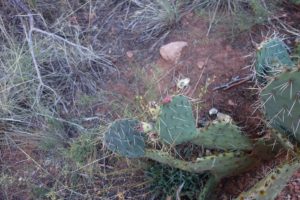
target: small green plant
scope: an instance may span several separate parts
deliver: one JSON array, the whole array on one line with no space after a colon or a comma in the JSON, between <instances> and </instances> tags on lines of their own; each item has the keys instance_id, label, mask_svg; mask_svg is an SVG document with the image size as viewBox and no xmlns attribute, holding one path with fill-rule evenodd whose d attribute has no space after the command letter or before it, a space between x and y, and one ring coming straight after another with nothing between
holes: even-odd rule
<instances>
[{"instance_id":1,"label":"small green plant","mask_svg":"<svg viewBox=\"0 0 300 200\"><path fill-rule=\"evenodd\" d=\"M32 197L30 198L37 199L44 199L48 196L45 196L50 192L49 189L45 188L46 187L33 186L32 190L31 188L31 193Z\"/></svg>"},{"instance_id":2,"label":"small green plant","mask_svg":"<svg viewBox=\"0 0 300 200\"><path fill-rule=\"evenodd\" d=\"M171 196L176 199L176 194L180 194L181 198L189 199L193 199L200 194L201 189L207 176L206 174L201 175L185 171L175 168L164 165L155 162L150 164L150 166L145 170L145 174L147 178L150 182L150 189L152 192L154 198L166 199L167 196Z\"/></svg>"},{"instance_id":3,"label":"small green plant","mask_svg":"<svg viewBox=\"0 0 300 200\"><path fill-rule=\"evenodd\" d=\"M96 146L95 139L90 135L81 135L80 137L76 139L72 144L71 142L70 148L68 154L70 158L80 164L86 163L88 160L88 159L93 157L96 153Z\"/></svg>"},{"instance_id":4,"label":"small green plant","mask_svg":"<svg viewBox=\"0 0 300 200\"><path fill-rule=\"evenodd\" d=\"M138 33L142 36L139 38L143 41L148 41L154 38L158 38L165 34L169 32L170 29L178 23L180 19L180 15L179 4L177 1L173 2L165 0L160 0L148 1L148 0L144 2L140 2L136 5L140 8L130 17L128 28L133 32Z\"/></svg>"},{"instance_id":5,"label":"small green plant","mask_svg":"<svg viewBox=\"0 0 300 200\"><path fill-rule=\"evenodd\" d=\"M209 21L209 25L208 34L214 25L219 24L223 25L225 24L230 27L233 35L241 32L250 30L254 25L261 24L265 23L275 10L276 10L278 1L268 0L269 1L259 0L209 0L203 1L199 0L199 1L196 0L195 3L201 12L203 13L203 11L208 13Z\"/></svg>"}]
</instances>

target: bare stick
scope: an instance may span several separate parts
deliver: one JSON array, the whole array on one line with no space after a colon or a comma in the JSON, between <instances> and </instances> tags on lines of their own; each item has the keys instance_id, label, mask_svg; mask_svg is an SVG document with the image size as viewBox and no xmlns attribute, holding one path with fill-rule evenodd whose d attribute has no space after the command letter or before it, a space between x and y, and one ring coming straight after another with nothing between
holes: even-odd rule
<instances>
[{"instance_id":1,"label":"bare stick","mask_svg":"<svg viewBox=\"0 0 300 200\"><path fill-rule=\"evenodd\" d=\"M39 104L40 95L43 88L44 87L48 89L54 93L57 98L58 96L55 90L48 86L44 84L39 68L38 61L37 63L36 57L34 51L32 38L32 34L34 27L34 22L33 17L30 13L29 18L29 24L30 28L27 34L26 28L24 25L24 30L26 37L30 53L32 57L33 65L34 65L38 80L39 80L39 84L36 92L36 96L35 101L33 105L36 103Z\"/></svg>"}]
</instances>

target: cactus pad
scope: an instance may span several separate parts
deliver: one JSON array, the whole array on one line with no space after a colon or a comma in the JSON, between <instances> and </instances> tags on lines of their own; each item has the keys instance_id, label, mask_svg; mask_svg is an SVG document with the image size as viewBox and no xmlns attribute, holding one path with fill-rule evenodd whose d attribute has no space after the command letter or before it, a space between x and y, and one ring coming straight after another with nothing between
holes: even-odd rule
<instances>
[{"instance_id":1,"label":"cactus pad","mask_svg":"<svg viewBox=\"0 0 300 200\"><path fill-rule=\"evenodd\" d=\"M159 117L156 124L157 129L160 134L160 139L165 142L171 144L178 144L192 140L192 139L197 133L195 121L193 114L191 105L186 96L173 96L170 102L166 103L161 106Z\"/></svg>"},{"instance_id":2,"label":"cactus pad","mask_svg":"<svg viewBox=\"0 0 300 200\"><path fill-rule=\"evenodd\" d=\"M135 120L123 119L124 120L119 120L114 122L110 127L108 131L105 133L105 137L104 140L105 144L110 150L119 154L126 157L132 158L136 158L144 156L145 152L145 145L144 138L138 127L140 125L139 121Z\"/></svg>"},{"instance_id":3,"label":"cactus pad","mask_svg":"<svg viewBox=\"0 0 300 200\"><path fill-rule=\"evenodd\" d=\"M199 129L198 134L191 142L194 144L203 146L207 148L210 148L226 150L251 150L252 148L252 144L250 140L245 136L241 134L241 132L237 126L233 124L224 122L219 122L210 125L207 127Z\"/></svg>"},{"instance_id":4,"label":"cactus pad","mask_svg":"<svg viewBox=\"0 0 300 200\"><path fill-rule=\"evenodd\" d=\"M280 167L278 167L271 173L259 182L253 187L248 191L241 194L239 196L236 200L244 200L248 199L263 200L272 200L276 198L276 197L286 185L290 178L299 168L299 162L295 162L291 164L286 164Z\"/></svg>"},{"instance_id":5,"label":"cactus pad","mask_svg":"<svg viewBox=\"0 0 300 200\"><path fill-rule=\"evenodd\" d=\"M261 43L260 47L257 52L256 59L255 68L258 81L262 83L266 81L266 76L273 76L278 68L280 68L283 66L288 67L292 67L294 64L290 58L289 55L287 47L283 41L281 39L277 38L273 38L268 40Z\"/></svg>"},{"instance_id":6,"label":"cactus pad","mask_svg":"<svg viewBox=\"0 0 300 200\"><path fill-rule=\"evenodd\" d=\"M279 75L262 90L260 96L263 105L265 110L265 115L269 122L272 127L283 133L287 133L294 136L300 142L300 77L300 70L294 70L292 71L287 71L283 72Z\"/></svg>"},{"instance_id":7,"label":"cactus pad","mask_svg":"<svg viewBox=\"0 0 300 200\"><path fill-rule=\"evenodd\" d=\"M156 150L151 150L147 149L145 153L145 157L146 157L159 162L182 170L189 171L195 173L200 173L209 172L218 178L220 178L228 176L235 175L244 171L248 169L252 165L256 164L256 160L248 154L243 152L236 152L220 153L215 155L202 157L198 158L196 161L192 162L185 161L183 160L179 160L171 156L169 153Z\"/></svg>"}]
</instances>

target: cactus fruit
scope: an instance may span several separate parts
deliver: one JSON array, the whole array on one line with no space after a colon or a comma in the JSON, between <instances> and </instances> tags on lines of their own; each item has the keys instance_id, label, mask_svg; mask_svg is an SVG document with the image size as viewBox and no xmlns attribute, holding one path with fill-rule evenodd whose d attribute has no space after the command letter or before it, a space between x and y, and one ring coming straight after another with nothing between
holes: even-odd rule
<instances>
[{"instance_id":1,"label":"cactus fruit","mask_svg":"<svg viewBox=\"0 0 300 200\"><path fill-rule=\"evenodd\" d=\"M252 148L252 144L249 138L241 134L241 132L237 126L233 124L224 122L218 122L213 124L212 124L204 128L199 129L197 136L193 138L192 143L198 145L202 145L203 147L210 148L225 150L251 150Z\"/></svg>"},{"instance_id":2,"label":"cactus fruit","mask_svg":"<svg viewBox=\"0 0 300 200\"><path fill-rule=\"evenodd\" d=\"M300 142L300 77L300 70L298 69L296 70L288 70L283 72L277 76L266 86L262 90L260 96L262 103L264 107L265 115L271 126L276 129L280 132L285 133L292 135Z\"/></svg>"},{"instance_id":3,"label":"cactus fruit","mask_svg":"<svg viewBox=\"0 0 300 200\"><path fill-rule=\"evenodd\" d=\"M294 64L290 58L289 55L287 46L285 44L280 38L275 37L270 39L269 39L261 43L260 46L257 51L255 67L257 79L260 83L262 83L266 82L266 77L269 76L273 76L276 74L277 70L283 66L288 67L292 67L295 65Z\"/></svg>"},{"instance_id":4,"label":"cactus fruit","mask_svg":"<svg viewBox=\"0 0 300 200\"><path fill-rule=\"evenodd\" d=\"M121 155L127 157L132 158L136 158L144 156L145 152L145 145L144 138L141 131L139 130L140 122L136 120L124 119L116 121L110 126L110 127L108 131L105 133L104 142L105 144L111 151L116 152Z\"/></svg>"},{"instance_id":5,"label":"cactus fruit","mask_svg":"<svg viewBox=\"0 0 300 200\"><path fill-rule=\"evenodd\" d=\"M186 96L173 96L170 102L166 103L161 106L160 113L156 124L156 128L160 135L160 139L165 142L169 144L180 144L184 142L190 141L197 133L195 121L193 114L191 105Z\"/></svg>"},{"instance_id":6,"label":"cactus fruit","mask_svg":"<svg viewBox=\"0 0 300 200\"><path fill-rule=\"evenodd\" d=\"M290 164L288 163L276 168L276 169L263 179L248 191L241 194L235 199L238 200L245 200L249 199L262 200L274 200L280 192L286 185L286 184L293 174L298 170L300 166L298 161L294 161L296 162Z\"/></svg>"}]
</instances>

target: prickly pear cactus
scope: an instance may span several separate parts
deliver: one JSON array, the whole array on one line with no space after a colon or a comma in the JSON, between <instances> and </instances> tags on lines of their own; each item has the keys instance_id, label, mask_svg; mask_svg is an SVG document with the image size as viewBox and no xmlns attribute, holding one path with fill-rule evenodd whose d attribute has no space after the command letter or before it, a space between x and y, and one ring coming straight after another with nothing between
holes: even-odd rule
<instances>
[{"instance_id":1,"label":"prickly pear cactus","mask_svg":"<svg viewBox=\"0 0 300 200\"><path fill-rule=\"evenodd\" d=\"M264 107L265 115L271 126L276 129L280 132L286 133L294 136L300 143L300 71L298 68L297 70L289 71L288 70L283 72L273 79L266 87L262 89L260 96L262 103Z\"/></svg>"},{"instance_id":2,"label":"prickly pear cactus","mask_svg":"<svg viewBox=\"0 0 300 200\"><path fill-rule=\"evenodd\" d=\"M241 133L240 129L235 125L231 123L222 122L218 122L210 125L204 128L199 129L198 134L191 142L194 144L203 146L207 148L221 149L224 150L250 150L253 148L250 139L243 135Z\"/></svg>"},{"instance_id":3,"label":"prickly pear cactus","mask_svg":"<svg viewBox=\"0 0 300 200\"><path fill-rule=\"evenodd\" d=\"M255 67L257 79L259 82L263 83L266 81L266 77L275 75L277 70L277 69L282 67L283 66L288 67L292 67L295 65L292 61L289 56L288 49L284 42L279 38L274 38L270 39L261 43L260 46L257 51Z\"/></svg>"},{"instance_id":4,"label":"prickly pear cactus","mask_svg":"<svg viewBox=\"0 0 300 200\"><path fill-rule=\"evenodd\" d=\"M191 105L186 96L174 96L170 101L162 105L160 111L161 109L156 125L156 127L160 135L160 139L165 142L171 144L178 144L189 141L194 137L197 133L195 121L193 114Z\"/></svg>"},{"instance_id":5,"label":"prickly pear cactus","mask_svg":"<svg viewBox=\"0 0 300 200\"><path fill-rule=\"evenodd\" d=\"M285 164L282 166L278 167L272 172L248 191L241 194L239 196L236 200L245 200L249 199L262 200L274 200L281 191L286 185L286 184L294 173L298 170L300 166L298 161L295 162L290 164L289 163Z\"/></svg>"},{"instance_id":6,"label":"prickly pear cactus","mask_svg":"<svg viewBox=\"0 0 300 200\"><path fill-rule=\"evenodd\" d=\"M119 120L114 122L109 128L107 132L105 133L104 142L107 147L112 151L117 153L123 156L131 158L136 158L144 156L145 152L145 144L143 135L139 128L140 124L138 120L122 119L124 120Z\"/></svg>"}]
</instances>

